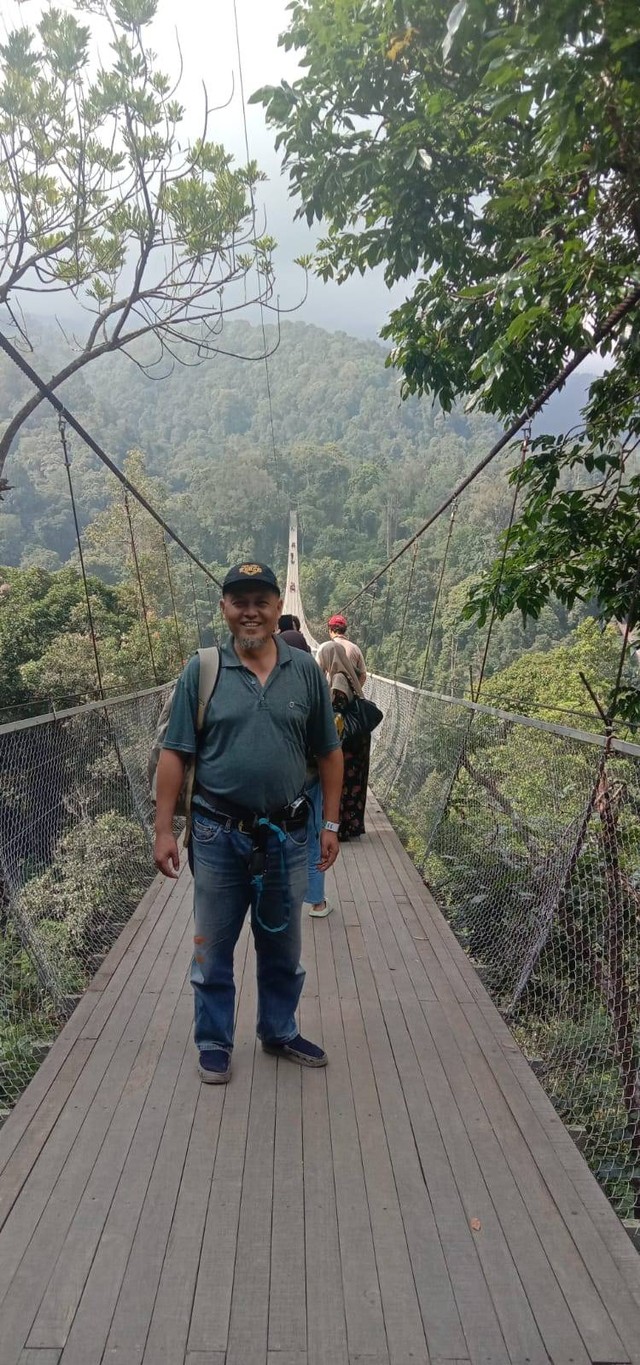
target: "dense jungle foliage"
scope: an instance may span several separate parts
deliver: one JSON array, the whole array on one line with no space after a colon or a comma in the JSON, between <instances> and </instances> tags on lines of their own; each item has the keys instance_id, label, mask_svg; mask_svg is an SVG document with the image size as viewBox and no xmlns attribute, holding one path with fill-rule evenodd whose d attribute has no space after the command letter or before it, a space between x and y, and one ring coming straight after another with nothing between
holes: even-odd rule
<instances>
[{"instance_id":1,"label":"dense jungle foliage","mask_svg":"<svg viewBox=\"0 0 640 1365\"><path fill-rule=\"evenodd\" d=\"M65 385L65 402L113 458L219 577L225 565L248 556L273 562L283 575L289 505L297 505L302 532L302 586L307 614L320 636L329 613L343 606L407 536L411 534L491 445L498 429L491 417L457 408L450 414L415 398L401 401L398 381L381 346L294 322L267 333L275 440L273 444L260 329L238 323L227 326L219 342L231 353L201 367L180 367L156 384L123 357L109 357ZM19 436L7 468L10 485L0 521L0 639L0 705L4 719L99 695L63 458L55 419L42 405ZM72 476L89 572L104 686L110 691L134 688L172 675L184 655L217 619L217 590L171 550L172 584L168 580L160 530L134 501L130 507L146 612L144 620L122 489L71 432ZM439 593L438 588L451 523L445 516L424 539L414 570L408 556L359 604L352 620L375 668L449 692L464 692L483 655L484 633L460 615L469 590L495 554L498 538L508 521L512 497L506 474L518 453L510 452L472 485L457 509ZM514 708L567 706L586 713L594 711L577 674L585 662L575 628L590 613L588 603L570 612L555 602L524 630L516 616L496 623L487 664L494 698ZM614 667L614 641L593 627L589 677L596 689L605 685ZM7 360L0 365L0 418L6 419L25 394L26 384ZM61 362L59 335L40 329L36 365L44 374ZM551 419L568 426L582 386L578 379ZM555 668L544 657L560 645L569 651ZM180 639L176 637L170 588L177 599ZM516 661L525 650L531 665L519 674ZM496 692L496 673L509 672Z\"/></svg>"},{"instance_id":2,"label":"dense jungle foliage","mask_svg":"<svg viewBox=\"0 0 640 1365\"><path fill-rule=\"evenodd\" d=\"M519 501L508 546L472 590L466 611L482 624L495 611L504 619L515 608L534 621L557 596L570 608L591 596L598 600L604 617L637 626L640 618L637 565L640 558L640 474L634 458L640 436L638 365L640 342L638 251L640 243L640 32L629 0L519 0L516 5L497 0L363 0L355 6L327 0L292 0L280 42L300 63L294 78L254 93L276 134L297 215L321 223L323 233L313 265L319 276L341 280L380 266L389 285L404 280L408 294L383 327L406 392L438 399L446 411L461 399L507 423L530 406L574 354L599 343L608 367L589 387L576 428L540 435L518 471ZM617 696L618 715L640 719L640 695L631 687Z\"/></svg>"}]
</instances>

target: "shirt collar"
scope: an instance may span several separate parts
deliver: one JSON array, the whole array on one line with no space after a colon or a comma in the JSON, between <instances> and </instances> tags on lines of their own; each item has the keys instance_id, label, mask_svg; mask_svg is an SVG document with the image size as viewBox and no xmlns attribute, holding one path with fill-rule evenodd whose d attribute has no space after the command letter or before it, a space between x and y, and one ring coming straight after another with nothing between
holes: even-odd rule
<instances>
[{"instance_id":1,"label":"shirt collar","mask_svg":"<svg viewBox=\"0 0 640 1365\"><path fill-rule=\"evenodd\" d=\"M243 668L245 666L236 654L233 643L233 636L229 635L227 641L222 645L220 653L222 666L232 668ZM279 666L284 666L290 662L292 657L292 650L290 646L277 635L274 638L278 654L277 662Z\"/></svg>"}]
</instances>

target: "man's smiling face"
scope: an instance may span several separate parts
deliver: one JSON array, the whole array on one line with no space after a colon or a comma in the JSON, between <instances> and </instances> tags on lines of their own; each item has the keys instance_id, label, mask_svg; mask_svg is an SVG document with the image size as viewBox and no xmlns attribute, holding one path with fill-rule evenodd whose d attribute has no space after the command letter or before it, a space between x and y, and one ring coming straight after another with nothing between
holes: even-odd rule
<instances>
[{"instance_id":1,"label":"man's smiling face","mask_svg":"<svg viewBox=\"0 0 640 1365\"><path fill-rule=\"evenodd\" d=\"M276 592L262 585L253 586L249 584L230 588L223 596L220 604L223 617L229 629L240 648L246 650L260 650L276 631L278 621L282 608L282 600Z\"/></svg>"}]
</instances>

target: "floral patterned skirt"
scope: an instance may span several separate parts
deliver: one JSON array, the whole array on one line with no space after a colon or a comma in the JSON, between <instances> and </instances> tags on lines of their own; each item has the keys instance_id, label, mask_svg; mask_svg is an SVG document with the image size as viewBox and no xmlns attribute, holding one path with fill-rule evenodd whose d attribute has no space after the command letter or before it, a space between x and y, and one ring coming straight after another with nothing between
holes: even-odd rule
<instances>
[{"instance_id":1,"label":"floral patterned skirt","mask_svg":"<svg viewBox=\"0 0 640 1365\"><path fill-rule=\"evenodd\" d=\"M344 765L344 778L340 809L340 826L339 837L342 841L359 836L365 832L364 819L370 758L371 736L367 734L351 739L349 748L343 747Z\"/></svg>"}]
</instances>

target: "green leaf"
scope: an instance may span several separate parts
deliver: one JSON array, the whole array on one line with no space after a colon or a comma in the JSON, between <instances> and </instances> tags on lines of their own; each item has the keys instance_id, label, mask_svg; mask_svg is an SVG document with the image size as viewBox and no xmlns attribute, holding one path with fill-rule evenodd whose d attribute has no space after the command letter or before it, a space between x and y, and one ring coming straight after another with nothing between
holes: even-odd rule
<instances>
[{"instance_id":1,"label":"green leaf","mask_svg":"<svg viewBox=\"0 0 640 1365\"><path fill-rule=\"evenodd\" d=\"M446 62L450 53L454 38L465 15L468 5L468 0L457 0L457 2L449 14L447 20L447 32L442 44L443 59Z\"/></svg>"}]
</instances>

